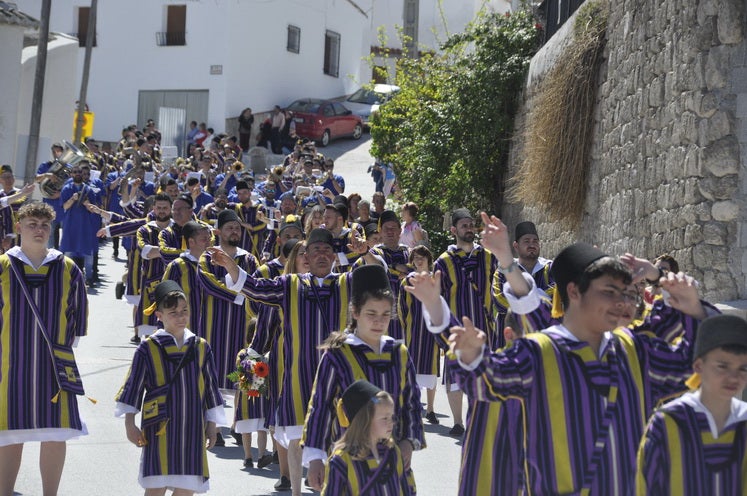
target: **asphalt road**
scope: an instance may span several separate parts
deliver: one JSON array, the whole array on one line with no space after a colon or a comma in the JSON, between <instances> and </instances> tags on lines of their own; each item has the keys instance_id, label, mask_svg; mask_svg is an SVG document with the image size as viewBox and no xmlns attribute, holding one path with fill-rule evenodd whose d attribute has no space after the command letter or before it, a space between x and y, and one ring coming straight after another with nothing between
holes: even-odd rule
<instances>
[{"instance_id":1,"label":"asphalt road","mask_svg":"<svg viewBox=\"0 0 747 496\"><path fill-rule=\"evenodd\" d=\"M144 493L138 484L139 450L126 440L123 419L113 417L115 396L127 372L135 347L127 342L132 334L132 309L125 302L114 298L114 285L124 272L124 260L112 260L112 246L108 242L100 248L100 269L103 283L89 291L90 312L88 336L82 339L75 353L88 395L97 400L96 405L80 397L81 410L88 427L90 435L68 442L66 463L59 492L60 496L92 495L129 496ZM445 390L439 385L435 408L442 425L425 424L427 448L413 454L413 466L419 495L453 495L457 493L461 441L448 436L448 431L452 426ZM279 477L276 464L261 470L242 468L243 450L228 436L226 447L213 449L209 456L211 493L219 495L257 495L290 494L274 492L273 485ZM345 178L347 193L356 191L369 200L374 190L373 183L366 170L372 160L368 153L370 143L367 133L361 141L340 140L321 151L336 159L336 172ZM42 495L38 466L39 444L27 444L14 494ZM303 494L315 494L308 487Z\"/></svg>"}]
</instances>

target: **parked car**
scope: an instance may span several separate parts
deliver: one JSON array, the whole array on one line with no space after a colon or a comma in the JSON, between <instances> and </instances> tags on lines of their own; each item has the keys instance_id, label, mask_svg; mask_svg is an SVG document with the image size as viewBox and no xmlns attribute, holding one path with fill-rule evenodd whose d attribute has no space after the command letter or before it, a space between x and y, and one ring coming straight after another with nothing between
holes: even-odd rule
<instances>
[{"instance_id":1,"label":"parked car","mask_svg":"<svg viewBox=\"0 0 747 496\"><path fill-rule=\"evenodd\" d=\"M295 100L287 109L293 112L296 125L296 134L317 141L321 146L325 146L333 139L341 137L351 137L356 140L361 138L363 130L363 124L361 118L348 109L340 102L309 98Z\"/></svg>"},{"instance_id":2,"label":"parked car","mask_svg":"<svg viewBox=\"0 0 747 496\"><path fill-rule=\"evenodd\" d=\"M377 84L371 89L362 87L345 100L344 104L356 114L360 116L365 127L368 127L370 116L377 111L379 107L391 99L394 95L400 91L399 86L384 84Z\"/></svg>"}]
</instances>

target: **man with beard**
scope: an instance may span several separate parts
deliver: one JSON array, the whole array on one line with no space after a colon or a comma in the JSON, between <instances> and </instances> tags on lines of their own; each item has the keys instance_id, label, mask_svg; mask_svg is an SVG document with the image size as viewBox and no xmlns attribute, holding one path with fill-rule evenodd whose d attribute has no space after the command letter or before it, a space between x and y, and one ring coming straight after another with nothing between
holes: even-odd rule
<instances>
[{"instance_id":1,"label":"man with beard","mask_svg":"<svg viewBox=\"0 0 747 496\"><path fill-rule=\"evenodd\" d=\"M227 398L233 400L235 395L235 384L226 376L235 370L237 353L245 346L249 322L254 315L251 306L245 303L245 297L235 291L228 289L225 283L226 270L213 262L211 253L205 251L200 258L197 277L202 298L200 313L201 317L196 334L208 341L213 350L221 390ZM249 274L253 274L258 266L257 259L251 254L240 247L242 228L239 218L235 211L227 209L219 213L216 226L220 240L220 249L233 260L236 265ZM219 432L217 446L223 446L225 442Z\"/></svg>"},{"instance_id":2,"label":"man with beard","mask_svg":"<svg viewBox=\"0 0 747 496\"><path fill-rule=\"evenodd\" d=\"M153 212L155 219L148 222L137 230L137 248L140 252L140 278L139 282L140 296L135 314L135 335L130 341L134 344L139 344L141 336L148 335L156 330L157 319L154 312L145 317L143 310L150 307L153 302L153 293L156 287L161 281L165 268L165 263L159 248L159 234L173 223L171 218L172 204L170 197L164 194L157 194L153 206Z\"/></svg>"},{"instance_id":3,"label":"man with beard","mask_svg":"<svg viewBox=\"0 0 747 496\"><path fill-rule=\"evenodd\" d=\"M434 272L441 271L441 293L454 315L467 316L474 322L480 322L479 326L488 336L488 346L491 350L505 346L502 333L495 333L495 317L498 307L492 289L492 282L498 267L497 261L493 254L475 243L476 226L471 214L466 208L458 208L452 214L452 226L450 230L457 244L450 245L445 252L441 254L435 264ZM451 379L450 373L447 368L444 372L444 381L447 387L449 404L454 418L454 425L449 434L460 438L464 432L462 416L462 402L463 396L457 385Z\"/></svg>"},{"instance_id":4,"label":"man with beard","mask_svg":"<svg viewBox=\"0 0 747 496\"><path fill-rule=\"evenodd\" d=\"M323 216L323 226L333 234L333 246L337 262L335 271L341 273L351 270L354 262L359 258L359 254L355 253L348 247L354 237L358 237L356 232L345 226L348 211L346 206L342 203L326 204Z\"/></svg>"},{"instance_id":5,"label":"man with beard","mask_svg":"<svg viewBox=\"0 0 747 496\"><path fill-rule=\"evenodd\" d=\"M199 219L204 223L208 224L212 227L215 227L219 213L228 207L228 198L227 191L220 187L215 193L213 202L203 207L199 215Z\"/></svg>"},{"instance_id":6,"label":"man with beard","mask_svg":"<svg viewBox=\"0 0 747 496\"><path fill-rule=\"evenodd\" d=\"M94 282L93 258L94 250L98 250L98 240L95 234L99 227L94 227L91 221L91 215L87 207L89 200L89 195L92 195L91 187L85 183L83 173L83 166L90 167L87 161L81 161L70 169L72 180L66 183L61 190L60 197L65 214L64 227L60 249L65 255L74 260L80 269L84 269L87 287L93 286Z\"/></svg>"},{"instance_id":7,"label":"man with beard","mask_svg":"<svg viewBox=\"0 0 747 496\"><path fill-rule=\"evenodd\" d=\"M193 198L188 194L180 194L173 203L172 208L172 215L173 223L159 234L159 244L161 255L165 262L167 264L179 257L180 254L187 249L187 242L182 233L183 226L190 221L195 220L193 212Z\"/></svg>"},{"instance_id":8,"label":"man with beard","mask_svg":"<svg viewBox=\"0 0 747 496\"><path fill-rule=\"evenodd\" d=\"M541 245L535 224L527 220L516 225L514 240L512 246L518 257L514 259L520 270L531 275L535 282L536 287L542 296L551 301L555 287L555 282L551 275L552 260L539 257ZM498 329L503 329L506 313L509 306L503 290L506 279L504 275L499 273L498 278L494 281L496 297L498 304Z\"/></svg>"}]
</instances>

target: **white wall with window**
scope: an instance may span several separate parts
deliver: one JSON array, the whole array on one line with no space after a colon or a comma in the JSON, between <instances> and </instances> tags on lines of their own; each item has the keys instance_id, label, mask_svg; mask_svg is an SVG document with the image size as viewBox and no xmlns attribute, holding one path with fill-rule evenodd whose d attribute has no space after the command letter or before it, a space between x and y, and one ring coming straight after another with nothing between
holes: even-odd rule
<instances>
[{"instance_id":1,"label":"white wall with window","mask_svg":"<svg viewBox=\"0 0 747 496\"><path fill-rule=\"evenodd\" d=\"M138 104L141 91L175 92L179 91L208 92L207 124L219 131L223 130L225 119L236 116L247 106L258 112L271 109L275 104L285 105L300 97L333 97L351 93L370 70L362 60L370 46L369 20L365 10L352 0L278 0L274 2L238 2L234 0L130 0L126 2L99 2L96 30L96 46L93 51L87 104L96 115L94 134L100 140L118 140L123 126L138 122ZM81 27L80 0L54 0L49 26L53 31L76 33ZM338 76L324 74L325 34L328 30L340 34ZM298 28L297 52L288 49L289 25ZM79 88L84 48L80 48L78 69L67 72ZM41 0L25 0L24 8L32 15L41 11ZM187 121L198 118L187 114Z\"/></svg>"}]
</instances>

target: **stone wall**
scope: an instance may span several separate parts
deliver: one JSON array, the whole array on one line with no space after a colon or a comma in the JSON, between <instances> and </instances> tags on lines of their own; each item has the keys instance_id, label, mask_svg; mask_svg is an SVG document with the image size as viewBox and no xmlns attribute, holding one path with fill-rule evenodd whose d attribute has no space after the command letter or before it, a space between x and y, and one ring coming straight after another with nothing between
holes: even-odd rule
<instances>
[{"instance_id":1,"label":"stone wall","mask_svg":"<svg viewBox=\"0 0 747 496\"><path fill-rule=\"evenodd\" d=\"M543 242L543 255L552 257L566 245L577 240L592 242L615 256L628 252L651 259L668 252L678 260L682 269L694 275L703 285L705 296L717 302L747 298L747 225L744 221L747 186L743 148L747 147L747 48L744 38L745 0L616 0L611 2L605 53L599 76L592 156L583 221L573 230L558 222L551 222L542 207L505 203L502 214L509 226L526 219L537 223ZM533 60L522 113L518 119L511 168L515 170L522 157L522 128L540 83L571 34L572 18Z\"/></svg>"}]
</instances>

